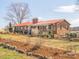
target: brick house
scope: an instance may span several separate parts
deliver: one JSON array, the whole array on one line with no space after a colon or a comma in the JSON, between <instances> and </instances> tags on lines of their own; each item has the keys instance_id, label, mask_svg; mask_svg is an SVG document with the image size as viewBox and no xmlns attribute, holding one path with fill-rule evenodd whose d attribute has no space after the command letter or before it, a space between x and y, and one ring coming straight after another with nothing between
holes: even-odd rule
<instances>
[{"instance_id":1,"label":"brick house","mask_svg":"<svg viewBox=\"0 0 79 59\"><path fill-rule=\"evenodd\" d=\"M71 23L69 23L64 19L52 19L45 21L38 21L37 17L36 19L35 17L32 22L25 22L21 24L17 24L14 26L17 31L20 30L20 32L24 33L27 32L28 28L30 27L32 30L32 35L40 35L38 34L43 35L47 35L47 33L51 34L53 36L54 34L54 37L58 37L65 36L65 34L69 32L70 24Z\"/></svg>"}]
</instances>

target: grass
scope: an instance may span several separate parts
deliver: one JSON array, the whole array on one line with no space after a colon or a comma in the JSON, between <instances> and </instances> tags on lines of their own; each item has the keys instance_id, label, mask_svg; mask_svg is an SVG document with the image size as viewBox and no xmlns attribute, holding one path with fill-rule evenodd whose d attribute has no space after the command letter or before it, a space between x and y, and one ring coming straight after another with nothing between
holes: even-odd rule
<instances>
[{"instance_id":1,"label":"grass","mask_svg":"<svg viewBox=\"0 0 79 59\"><path fill-rule=\"evenodd\" d=\"M20 54L17 52L6 49L0 47L0 59L34 59L30 57L22 54Z\"/></svg>"},{"instance_id":2,"label":"grass","mask_svg":"<svg viewBox=\"0 0 79 59\"><path fill-rule=\"evenodd\" d=\"M26 42L25 41L26 39L27 38L21 35L17 35L11 34L0 34L0 38L10 39L20 41L20 40ZM22 40L22 39L23 39L24 40Z\"/></svg>"},{"instance_id":3,"label":"grass","mask_svg":"<svg viewBox=\"0 0 79 59\"><path fill-rule=\"evenodd\" d=\"M44 38L46 39L42 38L34 37L29 37L25 35L21 35L9 34L0 34L1 39L2 38L6 38L19 41L24 42L28 42L29 41L33 43L38 42L36 41L41 42L39 40L40 38L43 43L41 44L46 46L58 48L65 49L65 50L69 48L69 46L75 46L77 47L73 47L73 49L75 49L78 53L79 51L79 42L76 42L72 41L72 42L64 40L65 39L61 40L49 39ZM76 46L76 45L77 45L78 46Z\"/></svg>"}]
</instances>

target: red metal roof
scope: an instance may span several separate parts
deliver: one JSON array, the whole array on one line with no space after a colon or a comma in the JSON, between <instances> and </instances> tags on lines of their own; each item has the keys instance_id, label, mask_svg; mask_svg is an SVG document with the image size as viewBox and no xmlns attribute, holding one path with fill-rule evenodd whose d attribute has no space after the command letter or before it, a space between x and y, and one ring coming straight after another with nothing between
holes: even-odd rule
<instances>
[{"instance_id":1,"label":"red metal roof","mask_svg":"<svg viewBox=\"0 0 79 59\"><path fill-rule=\"evenodd\" d=\"M32 25L34 23L30 22L25 22L23 23L14 25L17 26L21 26Z\"/></svg>"},{"instance_id":2,"label":"red metal roof","mask_svg":"<svg viewBox=\"0 0 79 59\"><path fill-rule=\"evenodd\" d=\"M37 21L39 22L35 24L36 25L47 24L53 24L62 22L64 19L55 19L53 20L52 18L51 20L43 21ZM25 22L23 23L14 25L17 26L23 26L30 25L34 25L33 23L31 22Z\"/></svg>"},{"instance_id":3,"label":"red metal roof","mask_svg":"<svg viewBox=\"0 0 79 59\"><path fill-rule=\"evenodd\" d=\"M53 24L58 23L64 21L62 20L54 19L56 20L49 20L36 23L36 24L40 25L41 24Z\"/></svg>"}]
</instances>

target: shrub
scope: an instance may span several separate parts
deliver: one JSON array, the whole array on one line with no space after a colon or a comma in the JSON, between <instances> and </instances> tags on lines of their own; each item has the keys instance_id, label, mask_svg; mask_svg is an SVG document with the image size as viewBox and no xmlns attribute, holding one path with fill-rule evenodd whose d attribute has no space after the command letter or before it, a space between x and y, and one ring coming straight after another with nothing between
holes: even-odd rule
<instances>
[{"instance_id":1,"label":"shrub","mask_svg":"<svg viewBox=\"0 0 79 59\"><path fill-rule=\"evenodd\" d=\"M77 34L75 33L67 33L66 36L67 39L71 41L72 41L72 39L77 37Z\"/></svg>"},{"instance_id":2,"label":"shrub","mask_svg":"<svg viewBox=\"0 0 79 59\"><path fill-rule=\"evenodd\" d=\"M3 46L5 45L2 43L0 43L0 47Z\"/></svg>"}]
</instances>

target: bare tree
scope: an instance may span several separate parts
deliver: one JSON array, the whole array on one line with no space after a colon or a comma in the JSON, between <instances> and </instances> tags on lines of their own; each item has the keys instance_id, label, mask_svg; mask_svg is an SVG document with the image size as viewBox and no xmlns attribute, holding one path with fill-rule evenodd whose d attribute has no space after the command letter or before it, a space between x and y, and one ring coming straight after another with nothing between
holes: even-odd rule
<instances>
[{"instance_id":1,"label":"bare tree","mask_svg":"<svg viewBox=\"0 0 79 59\"><path fill-rule=\"evenodd\" d=\"M29 18L29 11L28 4L26 3L13 3L13 5L12 3L8 9L7 15L6 15L5 19L10 21L15 24L22 23L22 21L28 18Z\"/></svg>"}]
</instances>

